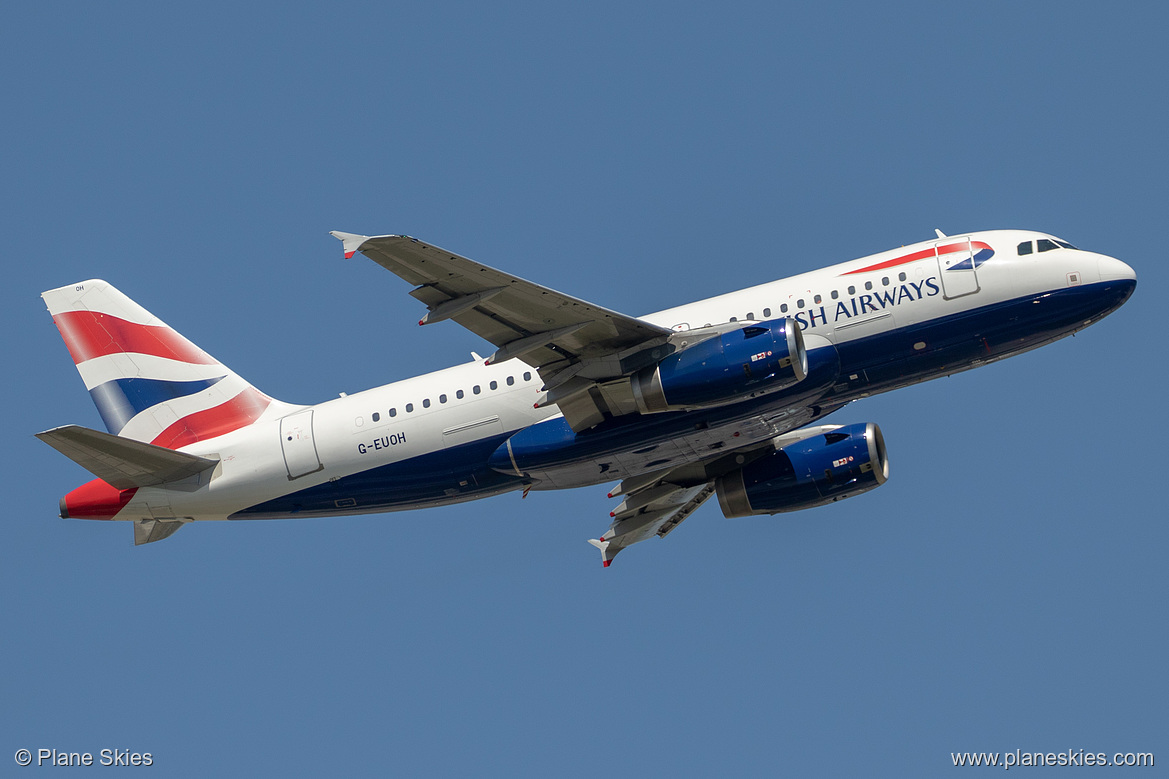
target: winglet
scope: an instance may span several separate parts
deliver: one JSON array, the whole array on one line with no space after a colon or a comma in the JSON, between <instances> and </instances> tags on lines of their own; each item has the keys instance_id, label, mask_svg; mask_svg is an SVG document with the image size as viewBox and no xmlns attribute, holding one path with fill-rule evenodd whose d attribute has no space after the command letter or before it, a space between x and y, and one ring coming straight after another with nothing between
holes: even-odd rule
<instances>
[{"instance_id":1,"label":"winglet","mask_svg":"<svg viewBox=\"0 0 1169 779\"><path fill-rule=\"evenodd\" d=\"M345 259L350 259L365 241L368 240L369 236L347 233L339 231L331 231L330 234L342 242Z\"/></svg>"},{"instance_id":2,"label":"winglet","mask_svg":"<svg viewBox=\"0 0 1169 779\"><path fill-rule=\"evenodd\" d=\"M603 567L609 567L614 557L620 549L614 550L612 554L609 553L611 541L602 539L588 539L588 542L600 550L602 557Z\"/></svg>"}]
</instances>

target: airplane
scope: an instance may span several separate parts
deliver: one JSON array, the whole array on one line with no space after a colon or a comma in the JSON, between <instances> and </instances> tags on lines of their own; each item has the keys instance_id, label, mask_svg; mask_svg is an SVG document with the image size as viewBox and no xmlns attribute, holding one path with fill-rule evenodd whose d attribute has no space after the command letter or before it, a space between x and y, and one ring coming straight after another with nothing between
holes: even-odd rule
<instances>
[{"instance_id":1,"label":"airplane","mask_svg":"<svg viewBox=\"0 0 1169 779\"><path fill-rule=\"evenodd\" d=\"M607 567L622 549L651 537L665 537L713 495L727 518L780 513L825 505L877 488L890 476L883 431L874 423L828 424L821 420L855 400L995 362L1074 334L1119 308L1135 291L1136 273L1126 263L1036 231L998 230L948 236L937 230L937 238L644 316L631 317L508 274L408 236L336 233L347 259L359 252L414 286L409 294L427 307L419 325L452 320L493 344L491 356L313 405L290 405L262 392L103 280L90 280L48 291L41 295L109 432L69 424L36 435L98 477L60 498L61 518L132 521L136 546L163 540L191 521L322 517L419 509L520 491L568 489L615 482L610 527L591 542Z\"/></svg>"}]
</instances>

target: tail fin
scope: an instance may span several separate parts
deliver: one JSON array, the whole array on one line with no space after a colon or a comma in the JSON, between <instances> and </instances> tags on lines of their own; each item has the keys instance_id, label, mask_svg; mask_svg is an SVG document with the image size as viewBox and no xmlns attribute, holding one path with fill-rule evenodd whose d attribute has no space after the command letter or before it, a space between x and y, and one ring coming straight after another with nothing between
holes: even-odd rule
<instances>
[{"instance_id":1,"label":"tail fin","mask_svg":"<svg viewBox=\"0 0 1169 779\"><path fill-rule=\"evenodd\" d=\"M173 449L221 435L254 423L272 404L283 405L268 397L105 281L92 280L45 292L42 296L61 334L110 434Z\"/></svg>"}]
</instances>

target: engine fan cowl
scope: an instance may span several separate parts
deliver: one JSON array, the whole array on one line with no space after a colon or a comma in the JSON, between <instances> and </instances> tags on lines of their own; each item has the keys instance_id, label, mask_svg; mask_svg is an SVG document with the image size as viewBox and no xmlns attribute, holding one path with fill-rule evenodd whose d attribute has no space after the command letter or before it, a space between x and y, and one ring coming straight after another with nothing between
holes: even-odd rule
<instances>
[{"instance_id":1,"label":"engine fan cowl","mask_svg":"<svg viewBox=\"0 0 1169 779\"><path fill-rule=\"evenodd\" d=\"M772 452L715 480L721 509L727 518L794 511L827 504L874 489L888 479L889 467L883 434L875 423L860 423L841 427L828 433L816 435Z\"/></svg>"},{"instance_id":2,"label":"engine fan cowl","mask_svg":"<svg viewBox=\"0 0 1169 779\"><path fill-rule=\"evenodd\" d=\"M786 388L803 380L808 374L808 358L801 329L793 318L785 318L751 325L707 339L667 357L658 364L641 370L631 377L631 386L639 411L644 414L717 405Z\"/></svg>"}]
</instances>

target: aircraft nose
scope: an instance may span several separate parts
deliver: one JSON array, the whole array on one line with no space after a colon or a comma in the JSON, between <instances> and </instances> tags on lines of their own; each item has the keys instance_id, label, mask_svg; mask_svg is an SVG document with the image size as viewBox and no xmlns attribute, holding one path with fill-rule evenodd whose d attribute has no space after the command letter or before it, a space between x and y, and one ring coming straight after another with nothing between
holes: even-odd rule
<instances>
[{"instance_id":1,"label":"aircraft nose","mask_svg":"<svg viewBox=\"0 0 1169 779\"><path fill-rule=\"evenodd\" d=\"M1116 281L1130 281L1135 283L1136 279L1135 271L1127 264L1117 259L1103 255L1098 255L1098 271L1101 282Z\"/></svg>"}]
</instances>

